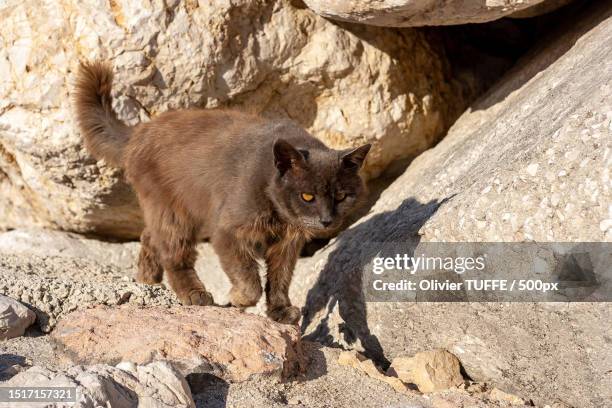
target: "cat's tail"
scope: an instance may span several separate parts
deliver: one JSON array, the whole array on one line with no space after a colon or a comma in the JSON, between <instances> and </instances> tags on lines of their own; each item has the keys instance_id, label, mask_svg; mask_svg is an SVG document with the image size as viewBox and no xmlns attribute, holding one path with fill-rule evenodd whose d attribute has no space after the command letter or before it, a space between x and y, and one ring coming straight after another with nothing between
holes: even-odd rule
<instances>
[{"instance_id":1,"label":"cat's tail","mask_svg":"<svg viewBox=\"0 0 612 408\"><path fill-rule=\"evenodd\" d=\"M87 150L97 159L103 159L112 166L122 168L124 151L130 137L131 129L119 120L112 108L111 90L113 77L111 66L100 61L87 63L81 63L77 75L74 92L74 100L77 122L84 139Z\"/></svg>"}]
</instances>

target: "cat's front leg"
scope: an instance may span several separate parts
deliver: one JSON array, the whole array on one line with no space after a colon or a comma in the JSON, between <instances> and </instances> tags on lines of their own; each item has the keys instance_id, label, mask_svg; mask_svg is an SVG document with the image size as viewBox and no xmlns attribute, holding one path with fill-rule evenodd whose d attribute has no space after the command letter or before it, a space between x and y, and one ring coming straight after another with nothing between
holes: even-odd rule
<instances>
[{"instance_id":1,"label":"cat's front leg","mask_svg":"<svg viewBox=\"0 0 612 408\"><path fill-rule=\"evenodd\" d=\"M263 292L259 275L259 267L253 254L246 250L235 235L228 231L220 230L213 235L212 244L220 260L221 266L228 277L232 285L229 296L231 305L236 307L243 308L255 306L261 297Z\"/></svg>"},{"instance_id":2,"label":"cat's front leg","mask_svg":"<svg viewBox=\"0 0 612 408\"><path fill-rule=\"evenodd\" d=\"M297 259L303 243L302 241L285 241L281 241L270 246L266 252L267 277L266 290L267 314L271 319L281 323L292 324L297 324L301 316L301 310L291 304L288 293L293 273Z\"/></svg>"}]
</instances>

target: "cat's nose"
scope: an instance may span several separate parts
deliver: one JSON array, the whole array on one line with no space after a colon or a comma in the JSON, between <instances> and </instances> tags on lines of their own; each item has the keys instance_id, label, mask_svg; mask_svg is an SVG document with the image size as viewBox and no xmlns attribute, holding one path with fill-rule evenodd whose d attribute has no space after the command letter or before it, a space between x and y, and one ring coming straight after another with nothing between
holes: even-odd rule
<instances>
[{"instance_id":1,"label":"cat's nose","mask_svg":"<svg viewBox=\"0 0 612 408\"><path fill-rule=\"evenodd\" d=\"M323 218L319 220L323 226L324 227L328 227L332 224L333 220L330 218Z\"/></svg>"}]
</instances>

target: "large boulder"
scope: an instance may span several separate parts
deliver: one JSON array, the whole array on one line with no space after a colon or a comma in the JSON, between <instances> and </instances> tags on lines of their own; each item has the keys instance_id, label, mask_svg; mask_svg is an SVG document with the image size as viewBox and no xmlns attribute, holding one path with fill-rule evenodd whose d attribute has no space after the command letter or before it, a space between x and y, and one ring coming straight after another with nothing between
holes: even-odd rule
<instances>
[{"instance_id":1,"label":"large boulder","mask_svg":"<svg viewBox=\"0 0 612 408\"><path fill-rule=\"evenodd\" d=\"M50 335L74 362L90 364L105 363L115 364L121 360L144 364L161 359L173 362L185 375L193 373L207 373L232 381L244 381L253 376L282 379L298 373L303 365L299 329L294 326L279 324L266 318L243 312L236 308L202 307L137 307L126 305L117 308L101 307L73 312L62 319Z\"/></svg>"},{"instance_id":2,"label":"large boulder","mask_svg":"<svg viewBox=\"0 0 612 408\"><path fill-rule=\"evenodd\" d=\"M418 157L382 195L368 215L313 257L300 263L291 291L293 300L301 299L305 305L303 328L308 338L359 350L381 362L432 348L444 348L457 356L471 379L492 382L501 388L540 403L551 402L556 396L573 406L603 406L610 396L610 321L612 306L608 303L463 303L365 302L362 287L364 264L382 248L381 242L399 242L413 246L416 255L424 242L534 241L612 241L612 191L610 187L610 163L612 107L612 21L609 5L601 4L585 15L573 16L572 26L566 26L517 64L517 68L460 118L440 144Z\"/></svg>"},{"instance_id":3,"label":"large boulder","mask_svg":"<svg viewBox=\"0 0 612 408\"><path fill-rule=\"evenodd\" d=\"M174 108L232 106L269 116L292 118L333 148L344 148L371 141L374 145L365 168L366 176L376 176L393 160L411 157L434 144L465 106L462 93L451 79L445 57L421 32L358 26L339 26L285 0L251 0L202 2L149 0L142 2L89 0L85 1L9 0L0 11L0 145L0 229L34 225L127 238L137 237L142 226L139 209L130 188L121 180L121 172L96 162L84 151L70 108L70 84L79 60L99 58L112 62L116 72L116 110L121 119L133 124Z\"/></svg>"},{"instance_id":4,"label":"large boulder","mask_svg":"<svg viewBox=\"0 0 612 408\"><path fill-rule=\"evenodd\" d=\"M53 370L42 367L35 366L21 372L2 384L3 387L68 387L73 394L61 402L36 402L32 400L25 402L18 402L1 406L20 406L54 408L66 407L89 408L104 407L147 408L196 408L187 381L170 363L157 361L146 365L139 365L123 362L116 367L107 365L75 366L60 370Z\"/></svg>"},{"instance_id":5,"label":"large boulder","mask_svg":"<svg viewBox=\"0 0 612 408\"><path fill-rule=\"evenodd\" d=\"M475 0L381 0L303 0L309 7L322 16L343 21L355 22L381 26L405 27L450 25L487 22L524 11L524 14L516 14L517 18L537 15L549 12L568 3L568 0L493 0L489 1ZM531 8L538 8L533 13L529 13Z\"/></svg>"}]
</instances>

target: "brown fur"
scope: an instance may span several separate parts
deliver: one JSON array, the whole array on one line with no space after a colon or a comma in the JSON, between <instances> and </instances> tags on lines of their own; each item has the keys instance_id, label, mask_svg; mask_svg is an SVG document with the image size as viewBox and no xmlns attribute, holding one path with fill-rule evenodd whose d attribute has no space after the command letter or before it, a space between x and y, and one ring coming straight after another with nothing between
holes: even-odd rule
<instances>
[{"instance_id":1,"label":"brown fur","mask_svg":"<svg viewBox=\"0 0 612 408\"><path fill-rule=\"evenodd\" d=\"M337 228L361 201L366 190L358 173L370 145L347 151L332 150L290 121L266 121L259 117L230 110L186 110L163 113L150 122L130 128L118 121L111 107L111 89L112 75L109 66L97 62L81 66L76 83L75 98L77 119L87 147L94 157L107 160L109 164L123 168L139 199L146 225L141 237L142 246L139 261L138 281L150 284L161 283L165 270L169 284L184 304L207 305L214 301L195 272L196 244L201 238L209 238L232 285L229 297L233 306L242 307L254 306L263 293L256 259L264 258L267 268L265 291L269 316L276 321L294 323L300 318L299 310L291 305L288 293L294 267L304 242L313 235ZM311 203L303 199L302 193L312 194L315 198Z\"/></svg>"},{"instance_id":2,"label":"brown fur","mask_svg":"<svg viewBox=\"0 0 612 408\"><path fill-rule=\"evenodd\" d=\"M112 72L108 66L100 62L95 62L82 67L77 78L75 90L75 102L78 124L84 136L86 147L95 158L104 158L111 166L122 167L122 152L129 139L130 129L118 120L112 108L111 92L113 76Z\"/></svg>"}]
</instances>

